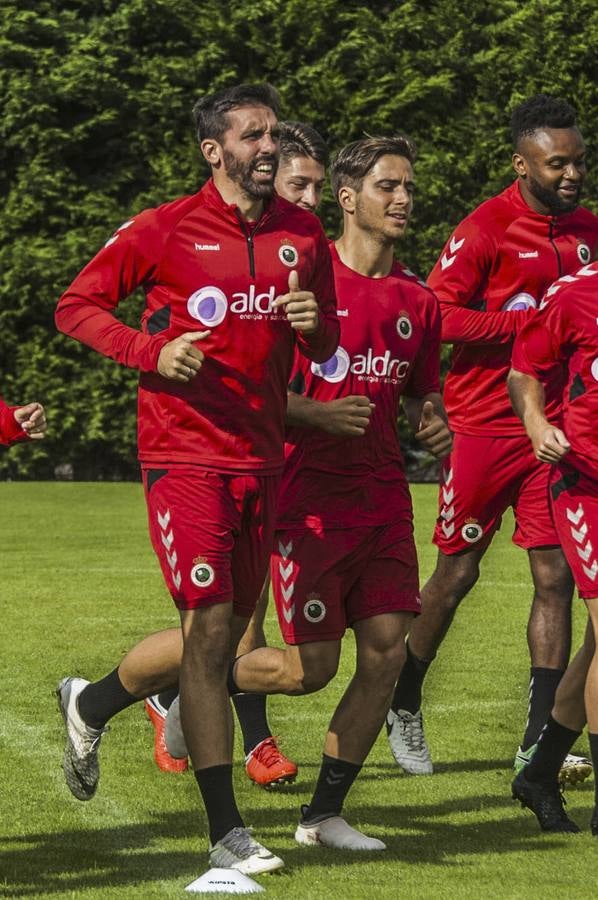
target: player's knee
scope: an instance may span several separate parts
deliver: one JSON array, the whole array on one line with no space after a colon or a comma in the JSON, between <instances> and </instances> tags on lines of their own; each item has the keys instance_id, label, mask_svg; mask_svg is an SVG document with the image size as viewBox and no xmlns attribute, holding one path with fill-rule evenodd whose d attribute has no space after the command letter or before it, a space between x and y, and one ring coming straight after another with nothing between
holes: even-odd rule
<instances>
[{"instance_id":1,"label":"player's knee","mask_svg":"<svg viewBox=\"0 0 598 900\"><path fill-rule=\"evenodd\" d=\"M383 647L377 648L369 654L368 672L370 677L377 685L382 686L388 684L392 687L397 680L406 658L406 649L404 640L402 640Z\"/></svg>"},{"instance_id":2,"label":"player's knee","mask_svg":"<svg viewBox=\"0 0 598 900\"><path fill-rule=\"evenodd\" d=\"M338 666L338 660L334 659L320 659L303 665L294 669L289 687L288 693L295 695L301 695L313 693L318 691L325 687L332 679L336 673Z\"/></svg>"},{"instance_id":3,"label":"player's knee","mask_svg":"<svg viewBox=\"0 0 598 900\"><path fill-rule=\"evenodd\" d=\"M571 603L573 594L573 581L569 567L564 559L556 564L536 567L534 574L535 602L540 602L548 605L562 607L563 605L568 607Z\"/></svg>"}]
</instances>

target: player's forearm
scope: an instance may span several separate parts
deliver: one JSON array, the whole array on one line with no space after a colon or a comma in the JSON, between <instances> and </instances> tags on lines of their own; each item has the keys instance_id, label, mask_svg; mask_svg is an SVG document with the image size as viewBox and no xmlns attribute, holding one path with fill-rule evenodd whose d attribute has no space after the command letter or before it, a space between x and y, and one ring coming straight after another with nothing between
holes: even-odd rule
<instances>
[{"instance_id":1,"label":"player's forearm","mask_svg":"<svg viewBox=\"0 0 598 900\"><path fill-rule=\"evenodd\" d=\"M148 372L157 370L157 361L161 349L169 341L165 335L148 335L121 322L109 311L100 307L83 297L67 293L60 300L54 317L58 329L69 336L126 366Z\"/></svg>"},{"instance_id":2,"label":"player's forearm","mask_svg":"<svg viewBox=\"0 0 598 900\"><path fill-rule=\"evenodd\" d=\"M442 341L446 343L480 343L499 344L510 343L523 325L529 318L531 310L518 310L502 312L484 312L463 307L440 300L440 305L442 320Z\"/></svg>"},{"instance_id":3,"label":"player's forearm","mask_svg":"<svg viewBox=\"0 0 598 900\"><path fill-rule=\"evenodd\" d=\"M326 414L326 403L302 396L289 391L285 421L287 426L293 427L310 428L318 428L325 431L324 425Z\"/></svg>"},{"instance_id":4,"label":"player's forearm","mask_svg":"<svg viewBox=\"0 0 598 900\"><path fill-rule=\"evenodd\" d=\"M511 368L508 378L508 389L511 403L516 414L521 420L529 437L539 428L548 424L545 415L545 399L544 388L541 382L535 378Z\"/></svg>"},{"instance_id":5,"label":"player's forearm","mask_svg":"<svg viewBox=\"0 0 598 900\"><path fill-rule=\"evenodd\" d=\"M320 306L318 327L313 333L296 333L298 347L303 356L317 363L325 362L333 356L338 346L340 338L340 327L333 303Z\"/></svg>"}]
</instances>

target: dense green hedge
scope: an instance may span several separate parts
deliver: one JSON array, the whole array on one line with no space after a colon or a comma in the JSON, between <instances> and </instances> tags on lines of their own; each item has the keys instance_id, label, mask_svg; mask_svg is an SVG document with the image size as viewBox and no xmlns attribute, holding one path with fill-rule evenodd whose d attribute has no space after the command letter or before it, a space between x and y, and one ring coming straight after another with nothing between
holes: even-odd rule
<instances>
[{"instance_id":1,"label":"dense green hedge","mask_svg":"<svg viewBox=\"0 0 598 900\"><path fill-rule=\"evenodd\" d=\"M598 37L598 6L590 0L575 3L515 0L418 0L362 4L347 0L221 0L210 3L186 0L5 0L1 12L0 52L1 88L0 178L5 208L0 225L0 391L11 403L40 398L48 407L52 432L43 444L16 447L0 459L0 476L52 477L56 464L72 462L77 477L119 477L135 475L135 374L55 333L52 308L63 289L119 223L139 209L196 189L203 176L190 125L190 109L197 95L237 81L269 80L280 90L286 116L311 121L336 147L363 134L405 130L419 143L417 210L412 230L400 257L426 274L452 225L482 199L509 181L508 111L513 104L538 89L563 94L577 104L583 129L591 142L598 126L597 90L591 80ZM322 216L332 234L337 226L336 209L327 195ZM139 313L139 297L123 304L123 317L134 323Z\"/></svg>"}]
</instances>

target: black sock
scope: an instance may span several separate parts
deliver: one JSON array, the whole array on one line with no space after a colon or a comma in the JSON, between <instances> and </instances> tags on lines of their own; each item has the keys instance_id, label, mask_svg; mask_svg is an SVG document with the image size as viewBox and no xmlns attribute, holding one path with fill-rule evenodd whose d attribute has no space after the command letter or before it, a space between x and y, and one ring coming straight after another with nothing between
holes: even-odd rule
<instances>
[{"instance_id":1,"label":"black sock","mask_svg":"<svg viewBox=\"0 0 598 900\"><path fill-rule=\"evenodd\" d=\"M590 753L594 768L595 798L595 805L598 806L598 778L596 774L598 771L598 734L589 733Z\"/></svg>"},{"instance_id":2,"label":"black sock","mask_svg":"<svg viewBox=\"0 0 598 900\"><path fill-rule=\"evenodd\" d=\"M178 685L174 687L161 692L158 695L158 701L164 709L168 710L174 700L178 696L179 690Z\"/></svg>"},{"instance_id":3,"label":"black sock","mask_svg":"<svg viewBox=\"0 0 598 900\"><path fill-rule=\"evenodd\" d=\"M86 724L93 728L100 729L115 715L134 703L139 702L140 698L134 696L125 689L120 679L117 668L102 679L85 687L78 698L77 704L80 715Z\"/></svg>"},{"instance_id":4,"label":"black sock","mask_svg":"<svg viewBox=\"0 0 598 900\"><path fill-rule=\"evenodd\" d=\"M234 669L237 662L240 658L238 655L232 662L229 667L227 678L227 689L230 697L232 697L237 694L242 693L239 689L236 683L234 676Z\"/></svg>"},{"instance_id":5,"label":"black sock","mask_svg":"<svg viewBox=\"0 0 598 900\"><path fill-rule=\"evenodd\" d=\"M213 845L235 827L243 827L244 823L240 814L234 797L232 775L232 764L224 764L195 771L195 775L203 800L209 824L210 841Z\"/></svg>"},{"instance_id":6,"label":"black sock","mask_svg":"<svg viewBox=\"0 0 598 900\"><path fill-rule=\"evenodd\" d=\"M554 705L556 690L565 670L537 667L532 667L530 671L529 702L527 723L521 747L524 751L536 743Z\"/></svg>"},{"instance_id":7,"label":"black sock","mask_svg":"<svg viewBox=\"0 0 598 900\"><path fill-rule=\"evenodd\" d=\"M363 766L334 758L323 754L323 759L317 784L310 804L302 808L302 821L307 822L340 814L346 795Z\"/></svg>"},{"instance_id":8,"label":"black sock","mask_svg":"<svg viewBox=\"0 0 598 900\"><path fill-rule=\"evenodd\" d=\"M557 779L559 771L565 758L574 744L581 732L574 731L560 724L549 715L548 720L538 739L538 746L530 762L525 768L525 777L530 781L553 781Z\"/></svg>"},{"instance_id":9,"label":"black sock","mask_svg":"<svg viewBox=\"0 0 598 900\"><path fill-rule=\"evenodd\" d=\"M420 710L422 702L422 688L424 679L432 660L424 660L417 657L412 653L407 641L406 648L407 653L405 663L399 677L391 704L391 708L396 712L401 709L414 714Z\"/></svg>"},{"instance_id":10,"label":"black sock","mask_svg":"<svg viewBox=\"0 0 598 900\"><path fill-rule=\"evenodd\" d=\"M249 693L232 695L232 699L242 731L245 755L249 754L260 742L272 736L268 723L266 705L267 700L266 695Z\"/></svg>"}]
</instances>

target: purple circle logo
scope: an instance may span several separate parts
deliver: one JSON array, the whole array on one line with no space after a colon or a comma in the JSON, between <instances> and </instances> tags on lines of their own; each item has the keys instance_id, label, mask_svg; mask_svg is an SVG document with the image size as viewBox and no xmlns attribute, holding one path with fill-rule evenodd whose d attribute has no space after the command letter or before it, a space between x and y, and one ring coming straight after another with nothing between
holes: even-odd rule
<instances>
[{"instance_id":1,"label":"purple circle logo","mask_svg":"<svg viewBox=\"0 0 598 900\"><path fill-rule=\"evenodd\" d=\"M350 359L348 354L343 348L339 346L335 354L326 361L320 364L312 363L311 367L313 374L318 376L331 383L337 383L343 380L346 376L349 370L350 364Z\"/></svg>"},{"instance_id":2,"label":"purple circle logo","mask_svg":"<svg viewBox=\"0 0 598 900\"><path fill-rule=\"evenodd\" d=\"M187 307L190 316L206 326L212 327L220 324L225 318L228 308L228 301L225 294L218 288L213 286L206 286L196 291L188 298Z\"/></svg>"},{"instance_id":3,"label":"purple circle logo","mask_svg":"<svg viewBox=\"0 0 598 900\"><path fill-rule=\"evenodd\" d=\"M520 292L515 295L505 302L502 308L505 311L521 311L536 308L536 300L532 295L526 292Z\"/></svg>"}]
</instances>

